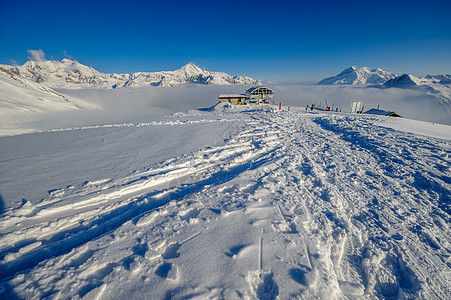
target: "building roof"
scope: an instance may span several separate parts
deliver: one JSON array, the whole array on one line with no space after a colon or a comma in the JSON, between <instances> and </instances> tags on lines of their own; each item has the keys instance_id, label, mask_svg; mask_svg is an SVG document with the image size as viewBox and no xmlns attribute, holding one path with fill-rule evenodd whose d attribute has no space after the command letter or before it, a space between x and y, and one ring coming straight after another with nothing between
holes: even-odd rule
<instances>
[{"instance_id":1,"label":"building roof","mask_svg":"<svg viewBox=\"0 0 451 300\"><path fill-rule=\"evenodd\" d=\"M244 98L246 97L245 94L221 94L217 97L220 98Z\"/></svg>"},{"instance_id":2,"label":"building roof","mask_svg":"<svg viewBox=\"0 0 451 300\"><path fill-rule=\"evenodd\" d=\"M386 111L378 109L374 109L374 108L369 110L363 113L368 114L370 114L386 116L397 117L402 117L396 113L392 111Z\"/></svg>"},{"instance_id":3,"label":"building roof","mask_svg":"<svg viewBox=\"0 0 451 300\"><path fill-rule=\"evenodd\" d=\"M246 94L250 94L255 91L259 89L265 89L269 90L273 95L274 93L274 92L271 88L264 86L255 86L257 87L252 87L247 90L246 93Z\"/></svg>"}]
</instances>

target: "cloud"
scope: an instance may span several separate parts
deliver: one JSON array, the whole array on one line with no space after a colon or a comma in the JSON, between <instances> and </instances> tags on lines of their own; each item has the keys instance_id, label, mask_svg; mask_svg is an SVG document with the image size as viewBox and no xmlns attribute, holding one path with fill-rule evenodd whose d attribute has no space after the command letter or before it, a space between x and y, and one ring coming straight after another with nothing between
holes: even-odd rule
<instances>
[{"instance_id":1,"label":"cloud","mask_svg":"<svg viewBox=\"0 0 451 300\"><path fill-rule=\"evenodd\" d=\"M40 61L44 61L46 60L45 55L42 49L37 49L39 50L27 50L27 52L32 56L27 58L31 59L29 60Z\"/></svg>"},{"instance_id":2,"label":"cloud","mask_svg":"<svg viewBox=\"0 0 451 300\"><path fill-rule=\"evenodd\" d=\"M292 106L305 107L314 103L325 105L325 95L329 105L340 109L344 112L349 112L351 101L364 101L365 111L379 106L382 110L393 111L406 118L421 120L451 125L451 104L435 96L426 94L421 91L405 89L391 88L384 89L358 86L330 86L326 87L314 85L269 85L275 90L276 104L282 102L282 107ZM103 108L102 112L105 123L112 122L126 122L145 121L151 113L163 115L186 110L209 107L217 103L219 94L228 94L243 93L251 86L241 85L234 85L218 86L212 85L186 86L182 85L170 88L150 87L123 88L114 90L94 89L67 90L65 93L76 98L88 101ZM100 121L102 114L92 119L92 124Z\"/></svg>"},{"instance_id":3,"label":"cloud","mask_svg":"<svg viewBox=\"0 0 451 300\"><path fill-rule=\"evenodd\" d=\"M73 60L73 56L69 54L67 50L64 50L63 52L63 56L66 58Z\"/></svg>"}]
</instances>

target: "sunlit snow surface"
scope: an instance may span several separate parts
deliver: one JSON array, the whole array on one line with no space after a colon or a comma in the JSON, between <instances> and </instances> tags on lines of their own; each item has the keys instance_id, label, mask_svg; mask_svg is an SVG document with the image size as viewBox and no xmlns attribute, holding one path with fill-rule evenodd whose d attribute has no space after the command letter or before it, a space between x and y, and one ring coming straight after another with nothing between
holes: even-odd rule
<instances>
[{"instance_id":1,"label":"sunlit snow surface","mask_svg":"<svg viewBox=\"0 0 451 300\"><path fill-rule=\"evenodd\" d=\"M279 111L244 108L219 107L178 113L147 122L120 123L72 128L0 138L0 189L3 205L0 221L0 298L55 299L212 299L316 299L450 299L450 252L451 140L449 127L414 121L342 114L324 114L295 109Z\"/></svg>"}]
</instances>

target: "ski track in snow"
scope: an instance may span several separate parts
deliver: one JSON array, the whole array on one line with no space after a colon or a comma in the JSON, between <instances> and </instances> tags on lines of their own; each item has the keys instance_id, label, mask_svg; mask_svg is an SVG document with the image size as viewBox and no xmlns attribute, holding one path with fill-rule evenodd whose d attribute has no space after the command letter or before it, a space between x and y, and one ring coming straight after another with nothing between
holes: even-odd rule
<instances>
[{"instance_id":1,"label":"ski track in snow","mask_svg":"<svg viewBox=\"0 0 451 300\"><path fill-rule=\"evenodd\" d=\"M373 125L374 119L355 116L331 116L290 112L248 111L235 113L246 116L246 128L230 132L219 144L136 171L128 177L91 182L54 191L37 205L26 203L21 207L5 211L1 218L0 252L1 296L13 295L33 299L95 298L100 299L123 298L184 299L188 298L263 299L313 298L332 299L413 299L451 299L450 223L451 141L424 137Z\"/></svg>"}]
</instances>

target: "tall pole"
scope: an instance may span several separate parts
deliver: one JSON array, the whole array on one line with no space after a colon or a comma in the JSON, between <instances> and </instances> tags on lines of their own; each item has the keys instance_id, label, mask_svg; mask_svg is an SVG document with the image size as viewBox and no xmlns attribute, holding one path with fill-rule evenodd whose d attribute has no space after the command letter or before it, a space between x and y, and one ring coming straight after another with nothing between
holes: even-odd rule
<instances>
[{"instance_id":1,"label":"tall pole","mask_svg":"<svg viewBox=\"0 0 451 300\"><path fill-rule=\"evenodd\" d=\"M323 90L323 92L325 100L326 105L326 109L328 106L326 96L324 87Z\"/></svg>"}]
</instances>

